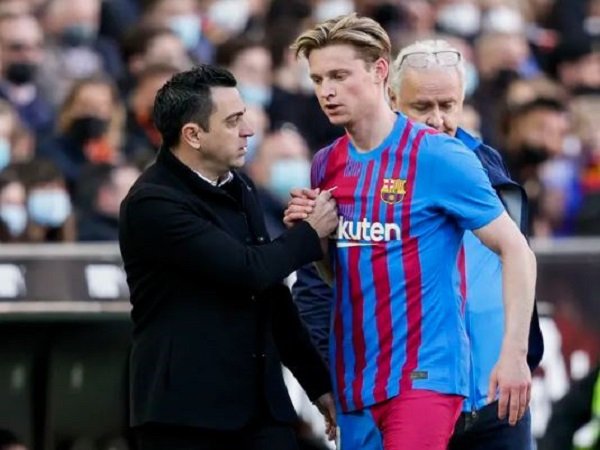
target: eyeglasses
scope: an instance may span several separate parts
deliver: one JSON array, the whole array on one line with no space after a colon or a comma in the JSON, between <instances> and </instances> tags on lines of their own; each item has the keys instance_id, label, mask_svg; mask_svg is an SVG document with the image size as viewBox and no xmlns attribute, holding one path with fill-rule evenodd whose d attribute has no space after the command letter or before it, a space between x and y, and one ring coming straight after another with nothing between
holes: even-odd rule
<instances>
[{"instance_id":1,"label":"eyeglasses","mask_svg":"<svg viewBox=\"0 0 600 450\"><path fill-rule=\"evenodd\" d=\"M453 66L458 65L461 60L461 55L459 52L452 50L443 50L445 51L431 52L433 53L425 52L415 52L404 55L398 67L400 67L405 63L414 68L427 68L433 60L440 66Z\"/></svg>"}]
</instances>

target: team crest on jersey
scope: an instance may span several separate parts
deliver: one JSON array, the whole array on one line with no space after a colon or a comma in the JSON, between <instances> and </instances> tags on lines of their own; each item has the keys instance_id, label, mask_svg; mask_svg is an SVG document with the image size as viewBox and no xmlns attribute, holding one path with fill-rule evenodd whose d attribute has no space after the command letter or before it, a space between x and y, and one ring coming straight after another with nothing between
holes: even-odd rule
<instances>
[{"instance_id":1,"label":"team crest on jersey","mask_svg":"<svg viewBox=\"0 0 600 450\"><path fill-rule=\"evenodd\" d=\"M394 204L402 201L406 193L405 184L406 186L406 180L389 178L391 179L383 179L383 185L381 189L381 199L386 203L390 204Z\"/></svg>"}]
</instances>

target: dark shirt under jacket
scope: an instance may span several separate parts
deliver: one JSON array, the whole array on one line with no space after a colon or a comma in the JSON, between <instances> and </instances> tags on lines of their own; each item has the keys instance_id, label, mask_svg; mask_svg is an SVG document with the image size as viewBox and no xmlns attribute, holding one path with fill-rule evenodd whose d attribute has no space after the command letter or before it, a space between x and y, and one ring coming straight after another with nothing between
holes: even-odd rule
<instances>
[{"instance_id":1,"label":"dark shirt under jacket","mask_svg":"<svg viewBox=\"0 0 600 450\"><path fill-rule=\"evenodd\" d=\"M155 164L148 168L133 186L121 207L120 245L131 293L133 329L133 341L130 363L131 426L158 423L226 430L238 429L253 421L264 405L274 420L293 423L296 416L283 381L280 362L288 367L313 400L331 390L328 371L302 325L288 289L280 281L303 264L322 258L318 235L307 222L301 223L270 243L252 181L236 172L233 180L222 187L215 187L203 180L174 156L170 150L162 149Z\"/></svg>"}]
</instances>

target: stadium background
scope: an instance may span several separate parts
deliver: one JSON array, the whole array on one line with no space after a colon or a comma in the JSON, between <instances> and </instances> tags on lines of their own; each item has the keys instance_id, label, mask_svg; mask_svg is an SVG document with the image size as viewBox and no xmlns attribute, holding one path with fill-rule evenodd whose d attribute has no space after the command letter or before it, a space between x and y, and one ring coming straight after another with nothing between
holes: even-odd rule
<instances>
[{"instance_id":1,"label":"stadium background","mask_svg":"<svg viewBox=\"0 0 600 450\"><path fill-rule=\"evenodd\" d=\"M290 187L307 184L310 156L339 133L319 111L305 63L295 61L287 46L310 23L352 11L375 18L388 30L396 50L417 39L441 36L463 51L467 68L466 103L462 124L502 151L513 175L525 186L532 201L530 229L539 264L538 296L547 348L542 366L534 376L533 425L536 438L543 438L553 402L564 395L572 381L582 377L599 363L600 345L600 126L600 0L231 0L0 0L0 255L0 427L19 433L30 449L126 449L125 364L129 331L127 289L116 246L119 202L141 170L152 161L160 142L151 120L152 101L157 89L174 73L201 61L226 65L236 76L256 132L250 143L246 169L260 188L271 234L280 233L284 198ZM321 425L291 379L292 396L305 421L297 427L307 449L323 445L311 438Z\"/></svg>"}]
</instances>

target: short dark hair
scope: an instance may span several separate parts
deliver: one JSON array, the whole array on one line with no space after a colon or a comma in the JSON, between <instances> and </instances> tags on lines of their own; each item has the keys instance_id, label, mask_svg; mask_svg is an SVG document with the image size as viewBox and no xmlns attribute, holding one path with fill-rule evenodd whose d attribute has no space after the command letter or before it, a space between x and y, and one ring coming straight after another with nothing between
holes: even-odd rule
<instances>
[{"instance_id":1,"label":"short dark hair","mask_svg":"<svg viewBox=\"0 0 600 450\"><path fill-rule=\"evenodd\" d=\"M172 65L163 63L156 63L145 66L140 72L137 77L137 84L140 84L148 79L159 76L167 76L171 77L179 72L181 70L176 67Z\"/></svg>"},{"instance_id":2,"label":"short dark hair","mask_svg":"<svg viewBox=\"0 0 600 450\"><path fill-rule=\"evenodd\" d=\"M542 110L547 110L559 113L567 113L567 107L558 99L547 97L538 97L517 106L513 108L512 113L513 116L519 116L527 114L533 111Z\"/></svg>"},{"instance_id":3,"label":"short dark hair","mask_svg":"<svg viewBox=\"0 0 600 450\"><path fill-rule=\"evenodd\" d=\"M290 51L290 46L294 41L296 37L300 34L301 29L299 24L289 19L284 19L267 28L267 36L265 40L269 49L274 69L278 69L284 65L287 52Z\"/></svg>"},{"instance_id":4,"label":"short dark hair","mask_svg":"<svg viewBox=\"0 0 600 450\"><path fill-rule=\"evenodd\" d=\"M235 87L237 83L232 74L224 68L206 64L202 64L190 70L176 74L158 91L154 103L153 116L154 122L162 137L164 146L168 148L177 145L182 127L187 123L191 122L196 123L206 131L209 131L209 119L214 109L211 93L211 87Z\"/></svg>"},{"instance_id":5,"label":"short dark hair","mask_svg":"<svg viewBox=\"0 0 600 450\"><path fill-rule=\"evenodd\" d=\"M23 181L27 189L30 190L40 184L55 182L65 182L65 177L58 167L52 160L45 158L35 158L34 160L24 163L18 167L18 172L20 177Z\"/></svg>"},{"instance_id":6,"label":"short dark hair","mask_svg":"<svg viewBox=\"0 0 600 450\"><path fill-rule=\"evenodd\" d=\"M241 35L232 38L224 42L217 47L215 54L215 64L225 67L231 67L240 54L250 49L259 48L263 48L269 51L264 41Z\"/></svg>"},{"instance_id":7,"label":"short dark hair","mask_svg":"<svg viewBox=\"0 0 600 450\"><path fill-rule=\"evenodd\" d=\"M176 36L176 34L169 28L165 26L159 26L148 24L142 24L133 28L126 32L121 43L121 48L124 60L128 63L134 56L144 54L156 38L166 35Z\"/></svg>"},{"instance_id":8,"label":"short dark hair","mask_svg":"<svg viewBox=\"0 0 600 450\"><path fill-rule=\"evenodd\" d=\"M512 106L505 106L501 112L499 120L500 128L501 133L505 135L509 133L510 129L514 123L520 120L525 116L534 111L548 111L558 113L564 113L568 112L566 105L557 98L543 97L537 97L524 103Z\"/></svg>"},{"instance_id":9,"label":"short dark hair","mask_svg":"<svg viewBox=\"0 0 600 450\"><path fill-rule=\"evenodd\" d=\"M0 191L2 191L5 187L14 182L18 182L19 183L24 184L22 180L19 176L18 169L13 165L9 165L0 171Z\"/></svg>"}]
</instances>

